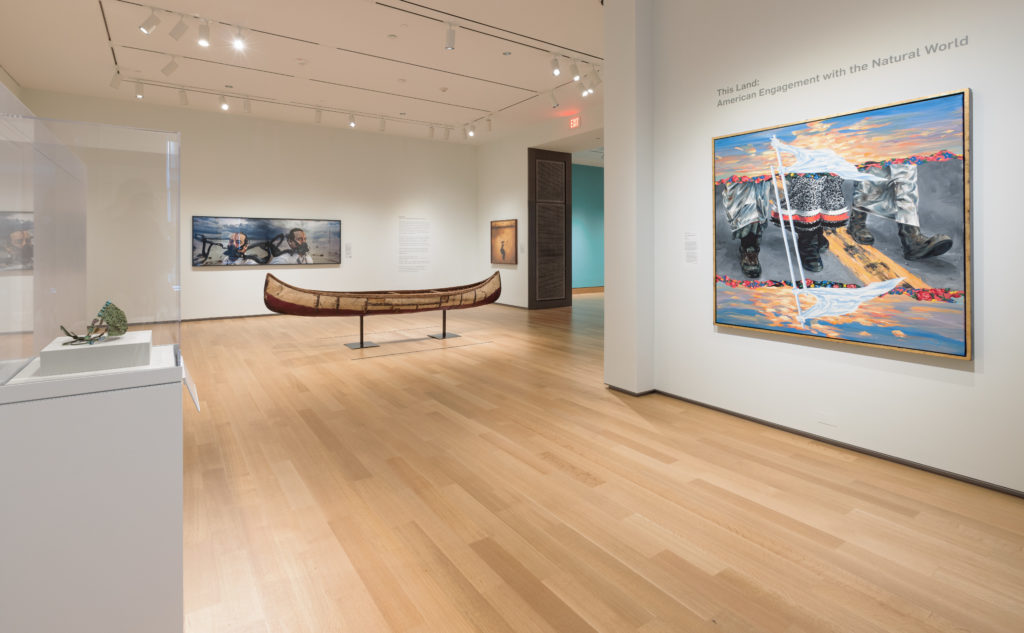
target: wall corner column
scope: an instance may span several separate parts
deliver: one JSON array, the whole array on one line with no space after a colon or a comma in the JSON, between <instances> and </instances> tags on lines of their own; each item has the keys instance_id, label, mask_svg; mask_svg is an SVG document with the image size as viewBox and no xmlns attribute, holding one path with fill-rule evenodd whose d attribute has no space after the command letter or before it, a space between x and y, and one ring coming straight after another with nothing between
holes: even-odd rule
<instances>
[{"instance_id":1,"label":"wall corner column","mask_svg":"<svg viewBox=\"0 0 1024 633\"><path fill-rule=\"evenodd\" d=\"M609 385L635 394L654 389L654 281L653 132L654 79L653 72L653 0L608 0L605 5L605 260L605 341L604 381Z\"/></svg>"}]
</instances>

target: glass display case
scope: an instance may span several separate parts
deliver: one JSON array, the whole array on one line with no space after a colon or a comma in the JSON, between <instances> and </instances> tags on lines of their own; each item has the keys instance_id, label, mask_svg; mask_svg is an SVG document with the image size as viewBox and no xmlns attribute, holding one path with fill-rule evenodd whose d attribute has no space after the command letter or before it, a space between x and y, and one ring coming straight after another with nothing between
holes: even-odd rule
<instances>
[{"instance_id":1,"label":"glass display case","mask_svg":"<svg viewBox=\"0 0 1024 633\"><path fill-rule=\"evenodd\" d=\"M173 369L181 376L180 339L179 200L179 134L88 123L57 121L0 113L0 403L64 395L66 391L89 391L88 385L119 375L130 382L149 372ZM70 346L60 326L82 336L108 301L121 308L127 321L127 335ZM132 342L138 348L122 353Z\"/></svg>"}]
</instances>

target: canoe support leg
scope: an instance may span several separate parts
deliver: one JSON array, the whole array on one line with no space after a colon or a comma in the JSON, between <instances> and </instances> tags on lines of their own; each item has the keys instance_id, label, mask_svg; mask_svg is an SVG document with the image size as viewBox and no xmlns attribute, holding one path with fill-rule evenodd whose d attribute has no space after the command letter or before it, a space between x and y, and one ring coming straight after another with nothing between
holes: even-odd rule
<instances>
[{"instance_id":1,"label":"canoe support leg","mask_svg":"<svg viewBox=\"0 0 1024 633\"><path fill-rule=\"evenodd\" d=\"M446 318L447 310L442 310L442 330L441 334L433 334L427 335L431 338L440 339L455 338L460 336L459 334L447 332L446 325Z\"/></svg>"},{"instance_id":2,"label":"canoe support leg","mask_svg":"<svg viewBox=\"0 0 1024 633\"><path fill-rule=\"evenodd\" d=\"M359 318L360 329L359 336L359 343L346 343L345 346L351 349L357 349L379 347L379 345L375 343L367 341L364 341L364 326L363 321L364 315L360 315Z\"/></svg>"}]
</instances>

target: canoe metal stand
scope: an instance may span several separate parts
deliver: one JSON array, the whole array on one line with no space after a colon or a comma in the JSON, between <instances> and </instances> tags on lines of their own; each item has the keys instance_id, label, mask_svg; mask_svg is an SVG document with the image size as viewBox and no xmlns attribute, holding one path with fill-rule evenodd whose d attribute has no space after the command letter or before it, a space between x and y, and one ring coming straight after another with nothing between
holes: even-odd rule
<instances>
[{"instance_id":1,"label":"canoe metal stand","mask_svg":"<svg viewBox=\"0 0 1024 633\"><path fill-rule=\"evenodd\" d=\"M428 335L430 338L441 339L453 338L460 337L460 335L455 333L448 333L446 329L446 316L447 310L442 310L442 330L441 334L432 334Z\"/></svg>"},{"instance_id":2,"label":"canoe metal stand","mask_svg":"<svg viewBox=\"0 0 1024 633\"><path fill-rule=\"evenodd\" d=\"M346 343L345 346L351 349L357 349L379 347L379 345L375 343L367 341L364 341L364 326L363 322L364 316L360 314L359 319L360 328L359 337L359 343Z\"/></svg>"}]
</instances>

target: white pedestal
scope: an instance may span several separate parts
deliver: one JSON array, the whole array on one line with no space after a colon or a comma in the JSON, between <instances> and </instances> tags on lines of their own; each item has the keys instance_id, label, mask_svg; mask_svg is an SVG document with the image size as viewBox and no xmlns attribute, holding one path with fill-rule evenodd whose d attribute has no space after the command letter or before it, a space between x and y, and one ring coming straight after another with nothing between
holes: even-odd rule
<instances>
[{"instance_id":1,"label":"white pedestal","mask_svg":"<svg viewBox=\"0 0 1024 633\"><path fill-rule=\"evenodd\" d=\"M46 633L181 633L183 626L182 603L182 483L183 461L181 367L175 366L173 349L157 346L150 367L75 375L65 378L32 378L30 365L22 377L0 391L18 396L14 402L0 403L0 620L0 631Z\"/></svg>"},{"instance_id":2,"label":"white pedestal","mask_svg":"<svg viewBox=\"0 0 1024 633\"><path fill-rule=\"evenodd\" d=\"M152 330L128 332L119 337L91 344L65 345L68 341L74 340L69 337L58 337L40 351L38 376L54 376L63 374L133 367L149 365L152 342Z\"/></svg>"}]
</instances>

